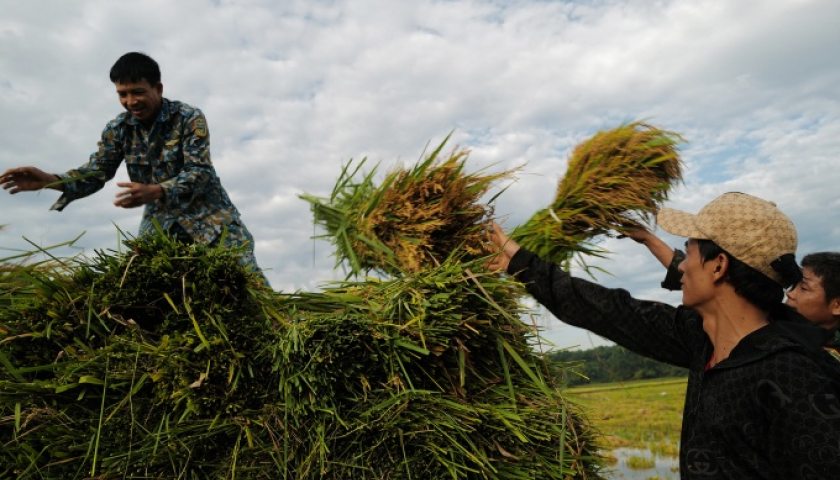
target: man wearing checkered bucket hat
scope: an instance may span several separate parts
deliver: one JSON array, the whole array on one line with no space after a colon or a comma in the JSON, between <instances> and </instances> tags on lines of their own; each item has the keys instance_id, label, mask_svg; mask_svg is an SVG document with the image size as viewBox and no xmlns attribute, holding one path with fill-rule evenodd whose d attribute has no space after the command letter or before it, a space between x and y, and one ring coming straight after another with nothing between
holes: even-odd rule
<instances>
[{"instance_id":1,"label":"man wearing checkered bucket hat","mask_svg":"<svg viewBox=\"0 0 840 480\"><path fill-rule=\"evenodd\" d=\"M802 277L794 256L798 240L793 223L773 203L743 193L727 193L710 202L697 215L664 208L656 218L661 229L686 238L686 257L679 267L682 274L683 305L678 307L632 298L626 290L607 288L569 275L558 266L544 261L509 239L498 225L494 225L493 242L502 249L491 266L505 270L526 285L530 294L562 321L597 333L639 354L689 369L680 448L681 479L840 479L840 365L821 348L831 332L808 323L800 314L783 304L784 290Z\"/></svg>"}]
</instances>

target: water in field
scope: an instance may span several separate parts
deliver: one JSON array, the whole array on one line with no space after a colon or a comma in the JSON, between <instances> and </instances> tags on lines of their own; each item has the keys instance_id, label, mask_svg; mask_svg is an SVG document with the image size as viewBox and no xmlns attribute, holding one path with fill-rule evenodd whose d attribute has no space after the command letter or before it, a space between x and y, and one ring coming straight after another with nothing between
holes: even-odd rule
<instances>
[{"instance_id":1,"label":"water in field","mask_svg":"<svg viewBox=\"0 0 840 480\"><path fill-rule=\"evenodd\" d=\"M605 434L604 443L609 449L605 457L613 456L614 462L609 462L612 473L606 478L618 480L680 480L678 454L681 422L687 382L685 378L673 379L656 379L610 385L599 385L569 389L573 398L590 411L593 422L599 430Z\"/></svg>"},{"instance_id":2,"label":"water in field","mask_svg":"<svg viewBox=\"0 0 840 480\"><path fill-rule=\"evenodd\" d=\"M611 451L618 461L611 469L611 473L608 478L618 480L679 480L679 458L656 456L649 449L627 448L619 448ZM649 461L653 461L654 466L647 468L639 468L639 463L647 463L643 461L641 462L637 459L643 459Z\"/></svg>"}]
</instances>

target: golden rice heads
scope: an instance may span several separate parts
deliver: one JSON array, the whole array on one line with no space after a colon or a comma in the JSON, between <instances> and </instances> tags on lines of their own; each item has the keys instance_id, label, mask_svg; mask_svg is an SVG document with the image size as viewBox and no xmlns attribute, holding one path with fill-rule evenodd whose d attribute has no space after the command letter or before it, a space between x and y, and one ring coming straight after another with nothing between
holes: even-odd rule
<instances>
[{"instance_id":1,"label":"golden rice heads","mask_svg":"<svg viewBox=\"0 0 840 480\"><path fill-rule=\"evenodd\" d=\"M494 182L510 175L510 171L493 174L467 174L463 167L469 153L467 149L455 149L447 159L440 161L434 154L410 170L397 170L391 173L382 184L384 189L375 206L362 218L358 227L361 238L355 240L354 249L360 257L372 259L376 268L390 270L388 262L392 260L398 270L405 272L417 272L431 265L438 265L455 251L474 257L488 254L486 243L486 229L493 212L490 206L479 202ZM375 239L387 247L392 255L371 248L370 243L362 239Z\"/></svg>"},{"instance_id":2,"label":"golden rice heads","mask_svg":"<svg viewBox=\"0 0 840 480\"><path fill-rule=\"evenodd\" d=\"M671 188L681 181L683 165L678 152L678 144L684 141L679 134L661 129L643 122L633 122L614 129L600 132L576 147L570 159L567 171L560 183L552 209L564 218L563 229L574 236L585 231L588 236L602 234L612 229L621 230L649 218L665 201ZM560 212L576 212L571 215L565 215Z\"/></svg>"},{"instance_id":3,"label":"golden rice heads","mask_svg":"<svg viewBox=\"0 0 840 480\"><path fill-rule=\"evenodd\" d=\"M511 236L524 247L546 259L564 264L576 253L602 256L605 252L590 241L594 238L614 231L623 232L649 219L667 198L669 192L682 178L682 163L678 153L678 144L684 141L680 135L642 122L633 122L614 129L600 132L577 146L572 154L566 171L558 186L557 194L551 206L538 212L524 224L514 230Z\"/></svg>"}]
</instances>

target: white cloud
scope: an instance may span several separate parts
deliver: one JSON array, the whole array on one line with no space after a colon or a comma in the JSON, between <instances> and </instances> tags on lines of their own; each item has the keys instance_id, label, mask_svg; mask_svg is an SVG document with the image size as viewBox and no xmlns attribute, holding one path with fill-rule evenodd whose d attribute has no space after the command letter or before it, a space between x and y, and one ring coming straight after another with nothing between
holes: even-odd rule
<instances>
[{"instance_id":1,"label":"white cloud","mask_svg":"<svg viewBox=\"0 0 840 480\"><path fill-rule=\"evenodd\" d=\"M837 151L840 146L840 101L837 96L840 4L831 0L798 0L722 2L710 0L609 0L594 2L490 1L150 1L141 6L98 0L24 2L0 0L0 169L29 163L57 173L86 162L105 123L121 111L106 74L120 54L139 49L161 62L165 95L202 108L210 124L214 162L223 182L257 241L257 257L278 290L312 289L344 272L333 272L330 244L310 240L313 233L309 205L296 197L303 192L326 196L349 158L381 162L383 169L418 158L427 142L435 145L453 131L451 144L471 148L470 167L506 169L526 165L496 206L511 227L550 202L571 148L598 130L641 118L685 135L686 184L673 193L670 206L694 211L720 193L737 189L772 199L794 219L800 231L802 252L838 249ZM112 183L102 192L71 205L62 213L47 211L56 193L1 195L0 247L25 248L24 236L47 246L88 231L79 243L86 249L116 247L115 222L128 232L136 232L140 212L117 210L111 203L117 189ZM624 286L636 295L677 302L657 288L661 270L633 242L607 241L614 254L598 263L616 276L601 279L607 284ZM557 345L579 335L545 320Z\"/></svg>"}]
</instances>

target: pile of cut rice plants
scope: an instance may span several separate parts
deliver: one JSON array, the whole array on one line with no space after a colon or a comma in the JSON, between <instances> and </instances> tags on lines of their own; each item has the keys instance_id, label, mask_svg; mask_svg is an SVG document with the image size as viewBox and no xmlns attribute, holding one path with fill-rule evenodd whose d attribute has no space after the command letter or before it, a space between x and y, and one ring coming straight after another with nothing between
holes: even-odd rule
<instances>
[{"instance_id":1,"label":"pile of cut rice plants","mask_svg":"<svg viewBox=\"0 0 840 480\"><path fill-rule=\"evenodd\" d=\"M466 149L440 155L447 140L412 168L394 170L377 185L374 172L360 174L364 162L347 164L329 198L303 195L335 249L335 258L356 280L325 285L320 292L276 293L239 265L236 249L182 244L160 233L124 241L125 252L97 252L93 258L56 259L39 265L0 264L0 478L37 479L543 479L600 479L603 460L597 452L598 436L584 416L553 383L561 368L533 350L539 334L521 319L528 311L517 301L522 287L508 277L483 270L492 208L482 199L494 183L512 173L468 173ZM576 150L554 204L514 233L522 245L551 260L566 262L576 253L601 253L590 244L592 237L633 225L657 207L681 173L674 147L680 137L638 122L594 137ZM379 279L360 277L373 270Z\"/></svg>"},{"instance_id":2,"label":"pile of cut rice plants","mask_svg":"<svg viewBox=\"0 0 840 480\"><path fill-rule=\"evenodd\" d=\"M480 271L480 259L466 264L453 258L397 278L331 284L318 293L283 294L270 291L240 266L234 249L182 244L160 234L125 241L125 252L100 252L92 259L57 260L37 267L7 266L0 282L0 478L35 479L313 479L318 478L451 479L598 478L602 462L595 449L596 434L581 414L550 382L558 372L531 348L534 331L518 318L523 311L513 293L518 287L508 279Z\"/></svg>"},{"instance_id":3,"label":"pile of cut rice plants","mask_svg":"<svg viewBox=\"0 0 840 480\"><path fill-rule=\"evenodd\" d=\"M350 282L335 285L321 293L302 293L286 297L281 303L294 321L288 325L278 366L287 397L286 403L294 436L306 441L288 443L299 461L297 471L326 471L329 478L599 478L600 459L595 452L595 434L578 410L548 383L553 370L529 345L534 331L517 318L522 308L513 300L511 283L494 275L474 274L458 262L448 261L439 266L393 280Z\"/></svg>"},{"instance_id":4,"label":"pile of cut rice plants","mask_svg":"<svg viewBox=\"0 0 840 480\"><path fill-rule=\"evenodd\" d=\"M276 331L262 309L260 286L238 264L235 251L182 244L160 235L127 241L128 253L99 253L95 259L56 261L53 268L42 266L8 268L0 285L0 429L4 443L0 458L1 472L13 478L172 478L219 463L216 454L229 455L237 437L230 437L230 431L239 432L240 413L262 409L269 395L271 378L276 378L266 346L276 341Z\"/></svg>"}]
</instances>

